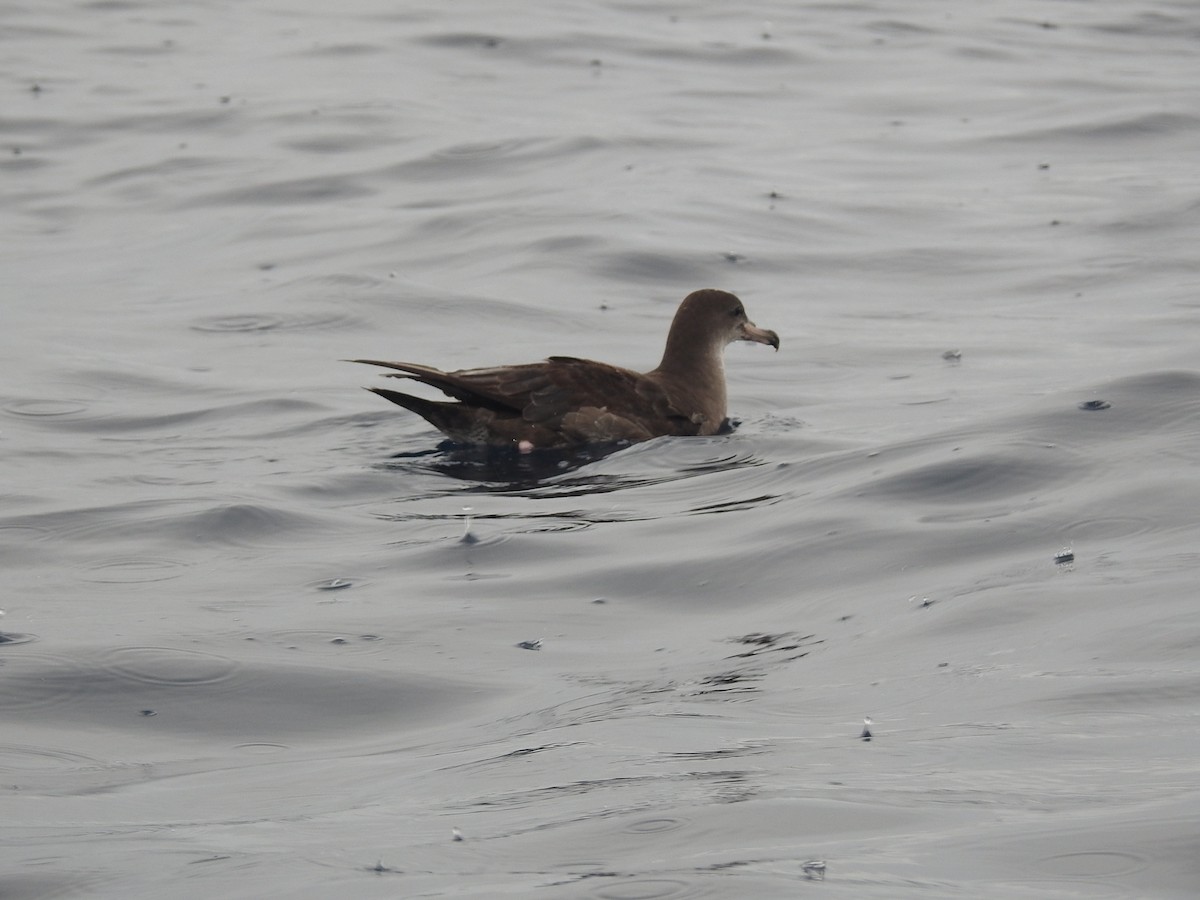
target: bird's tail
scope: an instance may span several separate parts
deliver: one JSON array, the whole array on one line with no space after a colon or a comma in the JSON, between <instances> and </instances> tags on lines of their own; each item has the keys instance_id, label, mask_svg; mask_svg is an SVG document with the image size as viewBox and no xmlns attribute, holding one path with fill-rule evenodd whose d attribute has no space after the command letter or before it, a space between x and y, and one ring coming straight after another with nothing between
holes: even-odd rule
<instances>
[{"instance_id":1,"label":"bird's tail","mask_svg":"<svg viewBox=\"0 0 1200 900\"><path fill-rule=\"evenodd\" d=\"M460 403L448 401L434 401L385 388L369 387L368 390L394 403L415 413L452 438L463 439L472 424L470 417Z\"/></svg>"}]
</instances>

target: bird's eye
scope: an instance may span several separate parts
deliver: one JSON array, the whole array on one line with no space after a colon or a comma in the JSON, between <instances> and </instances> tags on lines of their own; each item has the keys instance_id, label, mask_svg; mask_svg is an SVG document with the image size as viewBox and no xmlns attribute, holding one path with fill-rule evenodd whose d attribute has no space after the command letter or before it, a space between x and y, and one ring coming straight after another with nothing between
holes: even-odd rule
<instances>
[{"instance_id":1,"label":"bird's eye","mask_svg":"<svg viewBox=\"0 0 1200 900\"><path fill-rule=\"evenodd\" d=\"M744 315L744 308L740 305L730 310L730 316L735 319Z\"/></svg>"}]
</instances>

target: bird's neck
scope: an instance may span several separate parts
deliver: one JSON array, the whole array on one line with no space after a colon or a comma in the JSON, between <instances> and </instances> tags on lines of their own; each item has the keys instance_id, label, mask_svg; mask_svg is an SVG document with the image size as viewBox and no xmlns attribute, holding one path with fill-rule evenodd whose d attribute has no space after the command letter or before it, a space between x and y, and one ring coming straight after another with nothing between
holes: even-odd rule
<instances>
[{"instance_id":1,"label":"bird's neck","mask_svg":"<svg viewBox=\"0 0 1200 900\"><path fill-rule=\"evenodd\" d=\"M694 344L679 340L676 335L670 334L661 361L656 371L670 375L674 378L694 378L717 377L723 382L724 371L723 366L724 347L714 344L707 347L699 347Z\"/></svg>"},{"instance_id":2,"label":"bird's neck","mask_svg":"<svg viewBox=\"0 0 1200 900\"><path fill-rule=\"evenodd\" d=\"M700 415L711 427L718 427L725 417L726 393L723 346L712 346L703 351L693 345L684 347L668 342L662 361L654 373L661 379L665 379L670 383L673 403L683 412Z\"/></svg>"}]
</instances>

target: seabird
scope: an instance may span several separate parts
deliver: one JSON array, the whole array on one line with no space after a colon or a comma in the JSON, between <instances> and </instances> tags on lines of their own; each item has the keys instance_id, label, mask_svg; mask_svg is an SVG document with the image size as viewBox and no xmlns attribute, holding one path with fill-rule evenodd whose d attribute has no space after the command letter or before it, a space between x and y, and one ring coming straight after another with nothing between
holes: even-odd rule
<instances>
[{"instance_id":1,"label":"seabird","mask_svg":"<svg viewBox=\"0 0 1200 900\"><path fill-rule=\"evenodd\" d=\"M386 376L412 379L439 389L452 400L434 401L382 387L369 390L423 417L455 442L516 448L524 451L617 442L638 442L665 435L713 435L726 428L726 390L723 360L725 346L737 340L780 346L778 334L751 323L738 296L722 290L706 289L690 293L681 303L670 328L661 362L654 370L644 373L576 357L551 356L545 362L446 372L420 364L363 359L354 361L396 370Z\"/></svg>"}]
</instances>

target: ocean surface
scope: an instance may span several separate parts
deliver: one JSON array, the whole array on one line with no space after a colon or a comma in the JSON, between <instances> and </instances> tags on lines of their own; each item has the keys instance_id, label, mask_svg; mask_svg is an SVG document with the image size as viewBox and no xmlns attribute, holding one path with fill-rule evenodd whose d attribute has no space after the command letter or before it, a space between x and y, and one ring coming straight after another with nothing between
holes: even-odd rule
<instances>
[{"instance_id":1,"label":"ocean surface","mask_svg":"<svg viewBox=\"0 0 1200 900\"><path fill-rule=\"evenodd\" d=\"M0 10L0 459L0 898L593 898L1190 898L1200 895L1200 10L1195 0L879 0L783 3L215 0L15 1ZM361 390L384 381L349 358L401 359L455 369L573 355L652 369L679 299L702 286L734 290L783 348L736 344L726 354L732 435L646 442L603 457L490 465L448 452L426 422Z\"/></svg>"}]
</instances>

